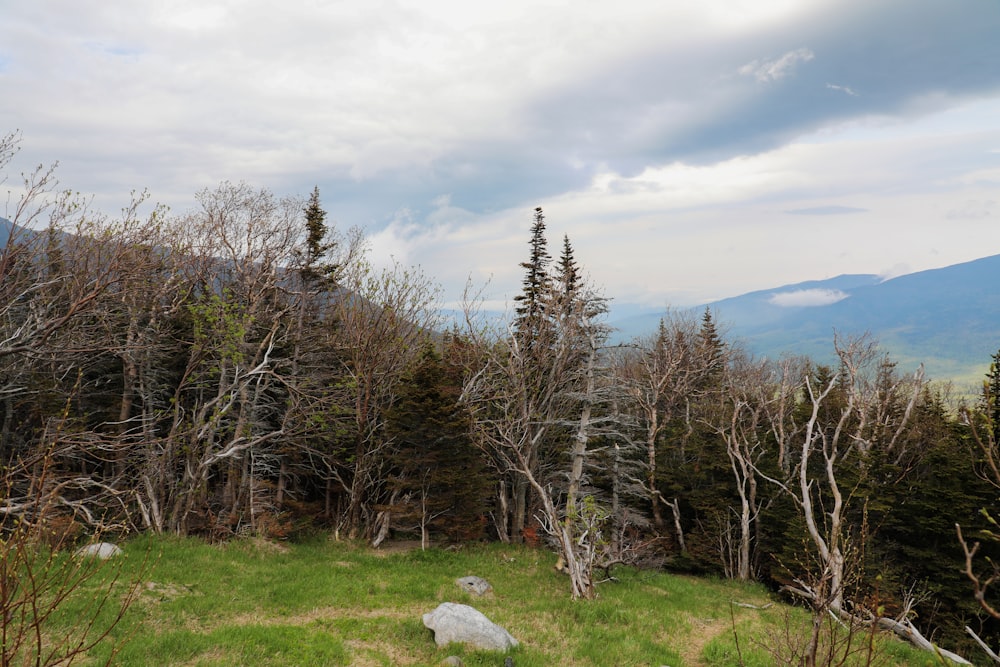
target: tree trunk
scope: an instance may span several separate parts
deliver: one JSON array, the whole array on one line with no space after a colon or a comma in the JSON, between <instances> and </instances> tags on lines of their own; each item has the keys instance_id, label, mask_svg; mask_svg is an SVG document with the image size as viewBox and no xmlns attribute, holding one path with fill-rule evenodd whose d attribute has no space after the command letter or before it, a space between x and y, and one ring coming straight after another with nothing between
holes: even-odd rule
<instances>
[{"instance_id":1,"label":"tree trunk","mask_svg":"<svg viewBox=\"0 0 1000 667\"><path fill-rule=\"evenodd\" d=\"M681 514L678 499L675 497L668 505L672 510L674 526L681 553L686 555L686 548L681 521Z\"/></svg>"},{"instance_id":2,"label":"tree trunk","mask_svg":"<svg viewBox=\"0 0 1000 667\"><path fill-rule=\"evenodd\" d=\"M508 536L510 541L514 543L524 543L524 529L526 525L526 517L528 510L528 483L523 479L521 475L516 475L513 483L512 496L510 532Z\"/></svg>"},{"instance_id":3,"label":"tree trunk","mask_svg":"<svg viewBox=\"0 0 1000 667\"><path fill-rule=\"evenodd\" d=\"M498 507L497 514L493 517L499 540L503 543L511 543L510 528L511 524L510 507L510 499L507 489L508 486L505 480L501 479L498 484L497 493Z\"/></svg>"},{"instance_id":4,"label":"tree trunk","mask_svg":"<svg viewBox=\"0 0 1000 667\"><path fill-rule=\"evenodd\" d=\"M647 444L647 458L649 495L654 528L658 531L662 530L664 526L664 521L660 504L660 497L657 485L656 439L657 429L657 418L655 414L651 417L651 422L647 429L648 433Z\"/></svg>"},{"instance_id":5,"label":"tree trunk","mask_svg":"<svg viewBox=\"0 0 1000 667\"><path fill-rule=\"evenodd\" d=\"M584 476L584 466L587 455L587 446L589 441L590 423L595 386L594 371L594 362L597 351L596 342L591 338L585 370L586 383L583 403L571 453L571 464L566 503L566 518L567 524L574 519L577 511L576 504Z\"/></svg>"},{"instance_id":6,"label":"tree trunk","mask_svg":"<svg viewBox=\"0 0 1000 667\"><path fill-rule=\"evenodd\" d=\"M283 456L282 458L279 467L278 477L275 498L275 503L276 507L279 511L283 509L284 498L288 474L288 466L287 461Z\"/></svg>"}]
</instances>

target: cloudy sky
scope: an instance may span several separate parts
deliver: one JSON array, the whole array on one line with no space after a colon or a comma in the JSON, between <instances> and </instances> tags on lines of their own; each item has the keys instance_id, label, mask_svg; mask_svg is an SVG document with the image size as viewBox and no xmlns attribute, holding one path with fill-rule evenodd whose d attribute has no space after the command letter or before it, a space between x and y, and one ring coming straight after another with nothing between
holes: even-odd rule
<instances>
[{"instance_id":1,"label":"cloudy sky","mask_svg":"<svg viewBox=\"0 0 1000 667\"><path fill-rule=\"evenodd\" d=\"M580 264L616 303L639 303L651 309L698 304L748 291L847 273L899 274L1000 254L1000 0L653 0L649 1L307 0L99 0L0 0L0 134L19 128L23 138L13 171L57 160L62 185L92 195L96 206L113 214L143 187L177 214L194 209L194 193L228 179L266 187L278 194L308 194L317 184L332 221L368 229L375 256L422 266L454 300L469 279L499 301L519 288L534 206L544 206L552 248L568 233Z\"/></svg>"}]
</instances>

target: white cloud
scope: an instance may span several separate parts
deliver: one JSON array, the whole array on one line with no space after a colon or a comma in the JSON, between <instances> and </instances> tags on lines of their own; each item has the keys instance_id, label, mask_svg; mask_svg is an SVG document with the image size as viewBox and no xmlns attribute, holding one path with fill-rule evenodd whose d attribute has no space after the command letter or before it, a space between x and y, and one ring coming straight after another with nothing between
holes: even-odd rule
<instances>
[{"instance_id":1,"label":"white cloud","mask_svg":"<svg viewBox=\"0 0 1000 667\"><path fill-rule=\"evenodd\" d=\"M883 282L888 280L914 272L912 267L907 262L899 262L888 268L883 270L878 273Z\"/></svg>"},{"instance_id":2,"label":"white cloud","mask_svg":"<svg viewBox=\"0 0 1000 667\"><path fill-rule=\"evenodd\" d=\"M826 86L829 89L842 92L850 96L857 97L861 94L849 87L845 86L838 85L830 83L827 83Z\"/></svg>"},{"instance_id":3,"label":"white cloud","mask_svg":"<svg viewBox=\"0 0 1000 667\"><path fill-rule=\"evenodd\" d=\"M807 47L788 52L776 59L764 60L754 60L739 68L738 72L743 75L755 77L757 81L765 83L782 79L791 74L798 63L812 61L816 55Z\"/></svg>"},{"instance_id":4,"label":"white cloud","mask_svg":"<svg viewBox=\"0 0 1000 667\"><path fill-rule=\"evenodd\" d=\"M848 294L840 290L822 289L806 289L788 292L776 293L769 298L769 303L781 307L813 307L829 305L848 298Z\"/></svg>"}]
</instances>

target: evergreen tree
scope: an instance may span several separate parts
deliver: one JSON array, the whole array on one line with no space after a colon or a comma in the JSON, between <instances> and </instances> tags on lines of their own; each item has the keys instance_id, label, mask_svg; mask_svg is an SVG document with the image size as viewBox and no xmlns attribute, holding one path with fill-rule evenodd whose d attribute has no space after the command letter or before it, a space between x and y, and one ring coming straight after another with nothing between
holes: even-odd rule
<instances>
[{"instance_id":1,"label":"evergreen tree","mask_svg":"<svg viewBox=\"0 0 1000 667\"><path fill-rule=\"evenodd\" d=\"M560 280L560 292L563 300L570 300L575 295L579 280L579 271L574 258L573 250L568 235L564 235L563 249L557 266Z\"/></svg>"},{"instance_id":2,"label":"evergreen tree","mask_svg":"<svg viewBox=\"0 0 1000 667\"><path fill-rule=\"evenodd\" d=\"M392 459L394 471L390 484L392 496L398 499L391 509L396 527L419 526L424 544L431 528L441 530L452 540L476 539L482 536L487 510L485 500L489 493L483 462L469 438L469 417L459 403L460 379L449 373L440 355L428 343L400 389L398 401L388 414L387 430L394 444Z\"/></svg>"},{"instance_id":3,"label":"evergreen tree","mask_svg":"<svg viewBox=\"0 0 1000 667\"><path fill-rule=\"evenodd\" d=\"M551 257L548 252L545 234L545 219L541 207L535 209L534 221L531 230L530 249L529 260L520 264L526 272L523 282L522 293L514 298L520 304L516 308L515 330L524 339L529 340L538 336L548 309L547 304L551 296L552 278L549 272Z\"/></svg>"},{"instance_id":4,"label":"evergreen tree","mask_svg":"<svg viewBox=\"0 0 1000 667\"><path fill-rule=\"evenodd\" d=\"M315 186L307 205L304 209L306 230L306 245L302 261L303 265L302 272L303 280L310 285L320 282L324 279L331 280L337 268L335 264L323 262L323 258L336 247L337 243L327 241L328 228L325 223L327 213L321 206L318 186Z\"/></svg>"},{"instance_id":5,"label":"evergreen tree","mask_svg":"<svg viewBox=\"0 0 1000 667\"><path fill-rule=\"evenodd\" d=\"M1000 422L1000 350L991 357L992 361L983 384L981 400L981 409L988 420L989 432L995 438L997 434L996 430Z\"/></svg>"},{"instance_id":6,"label":"evergreen tree","mask_svg":"<svg viewBox=\"0 0 1000 667\"><path fill-rule=\"evenodd\" d=\"M968 643L963 627L980 611L961 569L962 549L955 537L955 524L959 523L968 536L991 527L979 511L993 502L996 492L987 481L968 473L976 467L976 451L961 440L967 435L949 415L945 400L939 392L925 389L913 415L904 459L883 461L873 472L879 483L858 491L867 492L865 517L854 517L855 525L866 520L872 540L865 554L865 582L874 590L877 575L880 595L889 607L902 605L901 594L915 585L919 594L915 610L918 625L927 633L934 631L944 645L953 647ZM984 540L980 554L995 561L998 551L996 544ZM995 641L996 625L990 624L982 629Z\"/></svg>"},{"instance_id":7,"label":"evergreen tree","mask_svg":"<svg viewBox=\"0 0 1000 667\"><path fill-rule=\"evenodd\" d=\"M530 250L528 261L519 264L525 271L522 293L514 298L517 303L513 342L515 347L510 360L515 368L511 369L521 383L525 398L520 409L526 412L522 416L532 433L528 438L531 443L524 454L529 469L536 470L541 466L542 453L546 448L546 434L550 426L551 397L554 389L549 385L557 355L552 354L558 337L557 325L553 318L554 282L550 270L551 258L547 247L545 218L541 207L535 209L529 244ZM534 515L527 481L524 476L515 473L511 482L510 515L510 538L516 541L522 540L530 517Z\"/></svg>"},{"instance_id":8,"label":"evergreen tree","mask_svg":"<svg viewBox=\"0 0 1000 667\"><path fill-rule=\"evenodd\" d=\"M725 354L725 343L719 333L710 309L706 307L701 321L701 325L698 335L698 349L705 372L706 379L711 380L716 379L721 371Z\"/></svg>"}]
</instances>

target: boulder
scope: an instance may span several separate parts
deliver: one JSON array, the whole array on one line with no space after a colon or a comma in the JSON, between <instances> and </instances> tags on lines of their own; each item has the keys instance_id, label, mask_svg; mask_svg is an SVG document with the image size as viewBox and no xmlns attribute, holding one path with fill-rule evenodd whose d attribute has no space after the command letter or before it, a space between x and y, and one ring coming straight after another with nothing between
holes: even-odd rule
<instances>
[{"instance_id":1,"label":"boulder","mask_svg":"<svg viewBox=\"0 0 1000 667\"><path fill-rule=\"evenodd\" d=\"M79 557L95 557L101 560L105 560L122 555L124 553L122 549L111 543L103 542L87 545L79 549L74 553Z\"/></svg>"},{"instance_id":2,"label":"boulder","mask_svg":"<svg viewBox=\"0 0 1000 667\"><path fill-rule=\"evenodd\" d=\"M456 580L456 584L464 590L477 596L481 596L492 590L492 586L485 580L476 576L466 576Z\"/></svg>"},{"instance_id":3,"label":"boulder","mask_svg":"<svg viewBox=\"0 0 1000 667\"><path fill-rule=\"evenodd\" d=\"M452 642L468 644L479 650L505 651L518 645L518 641L503 628L495 624L479 611L468 605L444 602L433 611L423 615L423 624L433 631L436 643L440 648Z\"/></svg>"}]
</instances>

